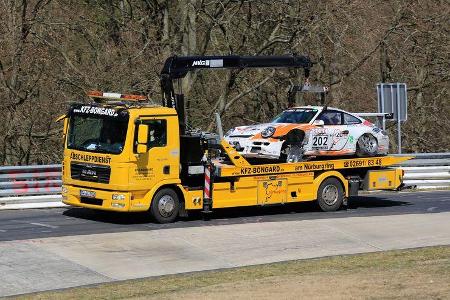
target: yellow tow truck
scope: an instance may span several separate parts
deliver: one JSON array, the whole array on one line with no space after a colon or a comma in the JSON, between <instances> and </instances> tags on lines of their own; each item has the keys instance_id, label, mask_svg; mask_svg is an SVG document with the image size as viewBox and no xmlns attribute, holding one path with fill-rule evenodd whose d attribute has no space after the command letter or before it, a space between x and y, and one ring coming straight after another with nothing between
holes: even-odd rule
<instances>
[{"instance_id":1,"label":"yellow tow truck","mask_svg":"<svg viewBox=\"0 0 450 300\"><path fill-rule=\"evenodd\" d=\"M186 130L184 112L184 96L174 92L173 80L182 78L190 71L203 68L286 67L304 68L307 77L312 64L306 56L293 56L245 57L239 56L209 56L175 57L168 58L161 74L163 105L152 105L145 96L97 92L87 94L94 100L88 104L72 104L64 119L64 147L62 199L65 204L93 209L126 212L148 211L157 222L163 223L172 222L179 216L193 210L200 210L206 214L219 208L280 204L316 200L323 211L336 211L346 204L347 198L357 194L359 190L396 190L402 187L403 170L391 166L411 158L389 156L339 159L290 163L251 164L224 140L203 132L190 132Z\"/></svg>"}]
</instances>

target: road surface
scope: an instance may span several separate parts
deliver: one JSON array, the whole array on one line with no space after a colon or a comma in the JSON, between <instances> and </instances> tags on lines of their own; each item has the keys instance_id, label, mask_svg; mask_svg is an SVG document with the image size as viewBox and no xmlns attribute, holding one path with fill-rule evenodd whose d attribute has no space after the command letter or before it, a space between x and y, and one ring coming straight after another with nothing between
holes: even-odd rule
<instances>
[{"instance_id":1,"label":"road surface","mask_svg":"<svg viewBox=\"0 0 450 300\"><path fill-rule=\"evenodd\" d=\"M203 221L198 213L172 224L159 225L151 222L146 214L115 214L78 208L42 209L0 212L0 296L4 296L67 287L160 275L225 268L297 259L439 245L450 245L450 191L434 192L382 193L350 199L348 209L330 213L319 212L314 204L308 203L275 207L226 209L215 212L210 221Z\"/></svg>"}]
</instances>

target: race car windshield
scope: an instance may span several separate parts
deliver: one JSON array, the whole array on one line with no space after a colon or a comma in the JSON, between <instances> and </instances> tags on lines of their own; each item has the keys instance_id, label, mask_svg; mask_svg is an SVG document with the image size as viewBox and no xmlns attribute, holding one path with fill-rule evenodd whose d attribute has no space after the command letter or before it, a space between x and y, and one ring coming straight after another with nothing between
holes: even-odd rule
<instances>
[{"instance_id":1,"label":"race car windshield","mask_svg":"<svg viewBox=\"0 0 450 300\"><path fill-rule=\"evenodd\" d=\"M276 117L272 120L272 123L286 123L305 124L309 123L317 113L317 110L306 110L301 109L297 110L288 110L283 112Z\"/></svg>"},{"instance_id":2,"label":"race car windshield","mask_svg":"<svg viewBox=\"0 0 450 300\"><path fill-rule=\"evenodd\" d=\"M124 118L111 118L103 116L91 115L79 115L73 114L70 119L70 124L68 138L68 148L77 150L103 153L118 154L122 152L125 141L128 121L128 117Z\"/></svg>"}]
</instances>

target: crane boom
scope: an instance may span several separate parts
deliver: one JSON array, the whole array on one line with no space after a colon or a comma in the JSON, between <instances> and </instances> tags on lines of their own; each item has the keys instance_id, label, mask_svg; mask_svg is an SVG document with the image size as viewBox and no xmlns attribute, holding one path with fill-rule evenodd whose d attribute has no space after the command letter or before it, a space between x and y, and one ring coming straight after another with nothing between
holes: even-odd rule
<instances>
[{"instance_id":1,"label":"crane boom","mask_svg":"<svg viewBox=\"0 0 450 300\"><path fill-rule=\"evenodd\" d=\"M231 55L227 56L172 56L167 59L160 74L160 78L163 100L163 106L175 108L179 114L181 131L185 132L184 109L184 98L183 94L175 94L173 80L184 78L188 72L200 69L230 69L235 68L239 69L250 68L303 68L305 72L305 77L308 78L310 69L313 66L311 60L306 56L298 56L294 55L286 56L244 56Z\"/></svg>"}]
</instances>

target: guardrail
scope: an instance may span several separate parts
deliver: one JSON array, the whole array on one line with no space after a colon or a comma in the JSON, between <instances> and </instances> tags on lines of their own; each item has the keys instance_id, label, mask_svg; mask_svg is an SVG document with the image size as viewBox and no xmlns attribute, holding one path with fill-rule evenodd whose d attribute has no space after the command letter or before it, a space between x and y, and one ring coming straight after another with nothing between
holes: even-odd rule
<instances>
[{"instance_id":1,"label":"guardrail","mask_svg":"<svg viewBox=\"0 0 450 300\"><path fill-rule=\"evenodd\" d=\"M8 166L0 167L0 209L5 209L61 206L60 198L61 186L62 182L61 177L61 164L54 164L52 165L16 166Z\"/></svg>"},{"instance_id":2,"label":"guardrail","mask_svg":"<svg viewBox=\"0 0 450 300\"><path fill-rule=\"evenodd\" d=\"M407 154L395 155L398 156L408 156L412 155L416 158L403 163L399 166L405 171L404 182L407 185L414 185L421 189L427 189L450 188L450 153L421 153L417 154Z\"/></svg>"},{"instance_id":3,"label":"guardrail","mask_svg":"<svg viewBox=\"0 0 450 300\"><path fill-rule=\"evenodd\" d=\"M54 164L52 165L20 166L8 166L0 167L0 209L27 208L63 206L60 195L61 189L61 164ZM423 153L418 154L402 154L397 156L415 156L415 159L410 160L398 165L405 170L404 183L407 185L416 186L420 189L445 188L450 188L450 153Z\"/></svg>"}]
</instances>

